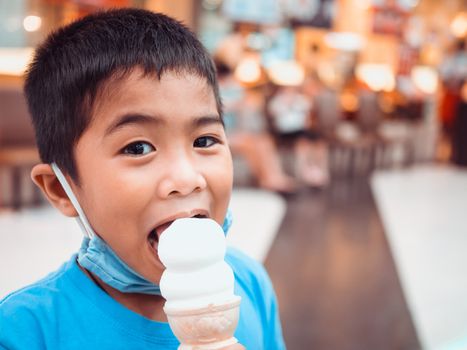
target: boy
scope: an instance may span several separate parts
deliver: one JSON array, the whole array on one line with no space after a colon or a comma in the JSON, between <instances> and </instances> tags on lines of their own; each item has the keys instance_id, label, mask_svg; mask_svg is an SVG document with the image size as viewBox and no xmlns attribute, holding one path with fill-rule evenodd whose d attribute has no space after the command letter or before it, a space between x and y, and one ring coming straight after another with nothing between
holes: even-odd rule
<instances>
[{"instance_id":1,"label":"boy","mask_svg":"<svg viewBox=\"0 0 467 350\"><path fill-rule=\"evenodd\" d=\"M167 323L158 286L164 268L157 256L158 238L172 221L181 217L209 217L224 225L232 186L232 162L223 128L221 106L214 67L208 54L190 31L170 17L136 9L123 9L99 13L82 19L55 32L38 49L27 74L25 90L36 131L37 144L43 163L33 167L32 177L51 203L66 216L77 217L86 235L80 251L59 269L42 280L11 294L0 302L0 349L98 349L176 349L178 344ZM264 269L238 251L229 250L226 257L235 274L235 293L242 297L239 322L235 335L241 344L249 349L284 349L274 292ZM243 348L236 344L232 349Z\"/></svg>"}]
</instances>

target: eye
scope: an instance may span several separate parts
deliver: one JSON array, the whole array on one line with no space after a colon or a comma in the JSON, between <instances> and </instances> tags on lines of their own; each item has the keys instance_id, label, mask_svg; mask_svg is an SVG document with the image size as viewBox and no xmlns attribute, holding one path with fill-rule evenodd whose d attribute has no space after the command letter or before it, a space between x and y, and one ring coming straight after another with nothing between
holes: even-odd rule
<instances>
[{"instance_id":1,"label":"eye","mask_svg":"<svg viewBox=\"0 0 467 350\"><path fill-rule=\"evenodd\" d=\"M193 144L194 147L203 148L207 148L212 146L215 144L219 143L219 140L213 137L209 136L204 136L196 139Z\"/></svg>"},{"instance_id":2,"label":"eye","mask_svg":"<svg viewBox=\"0 0 467 350\"><path fill-rule=\"evenodd\" d=\"M122 152L123 154L127 154L132 156L136 156L145 155L156 150L155 149L151 144L142 141L138 141L130 144L123 148Z\"/></svg>"}]
</instances>

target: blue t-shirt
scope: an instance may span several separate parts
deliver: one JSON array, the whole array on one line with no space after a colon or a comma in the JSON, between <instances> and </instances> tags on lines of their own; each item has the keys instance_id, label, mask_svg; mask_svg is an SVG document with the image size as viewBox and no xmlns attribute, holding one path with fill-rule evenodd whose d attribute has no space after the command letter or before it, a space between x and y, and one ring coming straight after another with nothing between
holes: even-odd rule
<instances>
[{"instance_id":1,"label":"blue t-shirt","mask_svg":"<svg viewBox=\"0 0 467 350\"><path fill-rule=\"evenodd\" d=\"M0 348L9 350L60 349L177 349L179 343L173 334L168 323L152 321L128 309L116 301L103 291L85 275L76 262L76 256L74 256L58 270L32 285L10 294L0 302ZM261 350L285 349L278 313L276 298L270 281L265 270L261 265L237 250L229 248L225 259L232 268L235 276L235 294L241 296L240 318L235 336L248 350Z\"/></svg>"}]
</instances>

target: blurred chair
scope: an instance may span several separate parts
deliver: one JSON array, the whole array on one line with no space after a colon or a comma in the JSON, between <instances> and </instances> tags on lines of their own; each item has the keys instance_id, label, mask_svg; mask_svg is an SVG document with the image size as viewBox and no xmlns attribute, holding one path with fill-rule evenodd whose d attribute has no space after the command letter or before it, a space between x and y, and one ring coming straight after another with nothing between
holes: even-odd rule
<instances>
[{"instance_id":1,"label":"blurred chair","mask_svg":"<svg viewBox=\"0 0 467 350\"><path fill-rule=\"evenodd\" d=\"M417 124L406 120L389 120L382 123L378 128L377 133L383 144L384 151L381 166L383 168L392 168L399 165L402 166L409 166L415 161L414 136L415 138L414 129Z\"/></svg>"},{"instance_id":2,"label":"blurred chair","mask_svg":"<svg viewBox=\"0 0 467 350\"><path fill-rule=\"evenodd\" d=\"M33 128L30 119L25 98L22 91L21 87L11 86L0 86L0 175L6 175L8 180L0 182L0 207L9 207L16 209L29 204L37 204L42 200L39 192L29 179L29 172L32 166L38 162L39 158L36 147ZM6 193L7 188L11 194L8 199ZM26 189L29 189L29 197L27 195Z\"/></svg>"},{"instance_id":3,"label":"blurred chair","mask_svg":"<svg viewBox=\"0 0 467 350\"><path fill-rule=\"evenodd\" d=\"M330 164L333 175L351 176L362 173L365 174L370 172L380 166L384 157L385 143L378 134L378 128L382 119L382 114L377 103L377 95L370 91L363 90L358 92L358 110L355 121L344 121L342 113L339 92L329 89L324 89L321 93L316 96L315 101L316 114L320 126L328 141L330 150Z\"/></svg>"}]
</instances>

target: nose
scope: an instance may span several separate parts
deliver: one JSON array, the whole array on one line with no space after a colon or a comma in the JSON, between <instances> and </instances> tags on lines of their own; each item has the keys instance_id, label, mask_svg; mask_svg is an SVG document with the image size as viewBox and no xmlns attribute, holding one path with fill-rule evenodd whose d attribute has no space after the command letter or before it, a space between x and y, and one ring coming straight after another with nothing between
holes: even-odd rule
<instances>
[{"instance_id":1,"label":"nose","mask_svg":"<svg viewBox=\"0 0 467 350\"><path fill-rule=\"evenodd\" d=\"M194 192L201 191L207 187L207 182L205 177L201 171L199 165L196 164L196 160L182 153L184 152L179 152L166 160L163 171L163 175L158 186L158 193L161 198L167 198L173 196L186 196Z\"/></svg>"}]
</instances>

